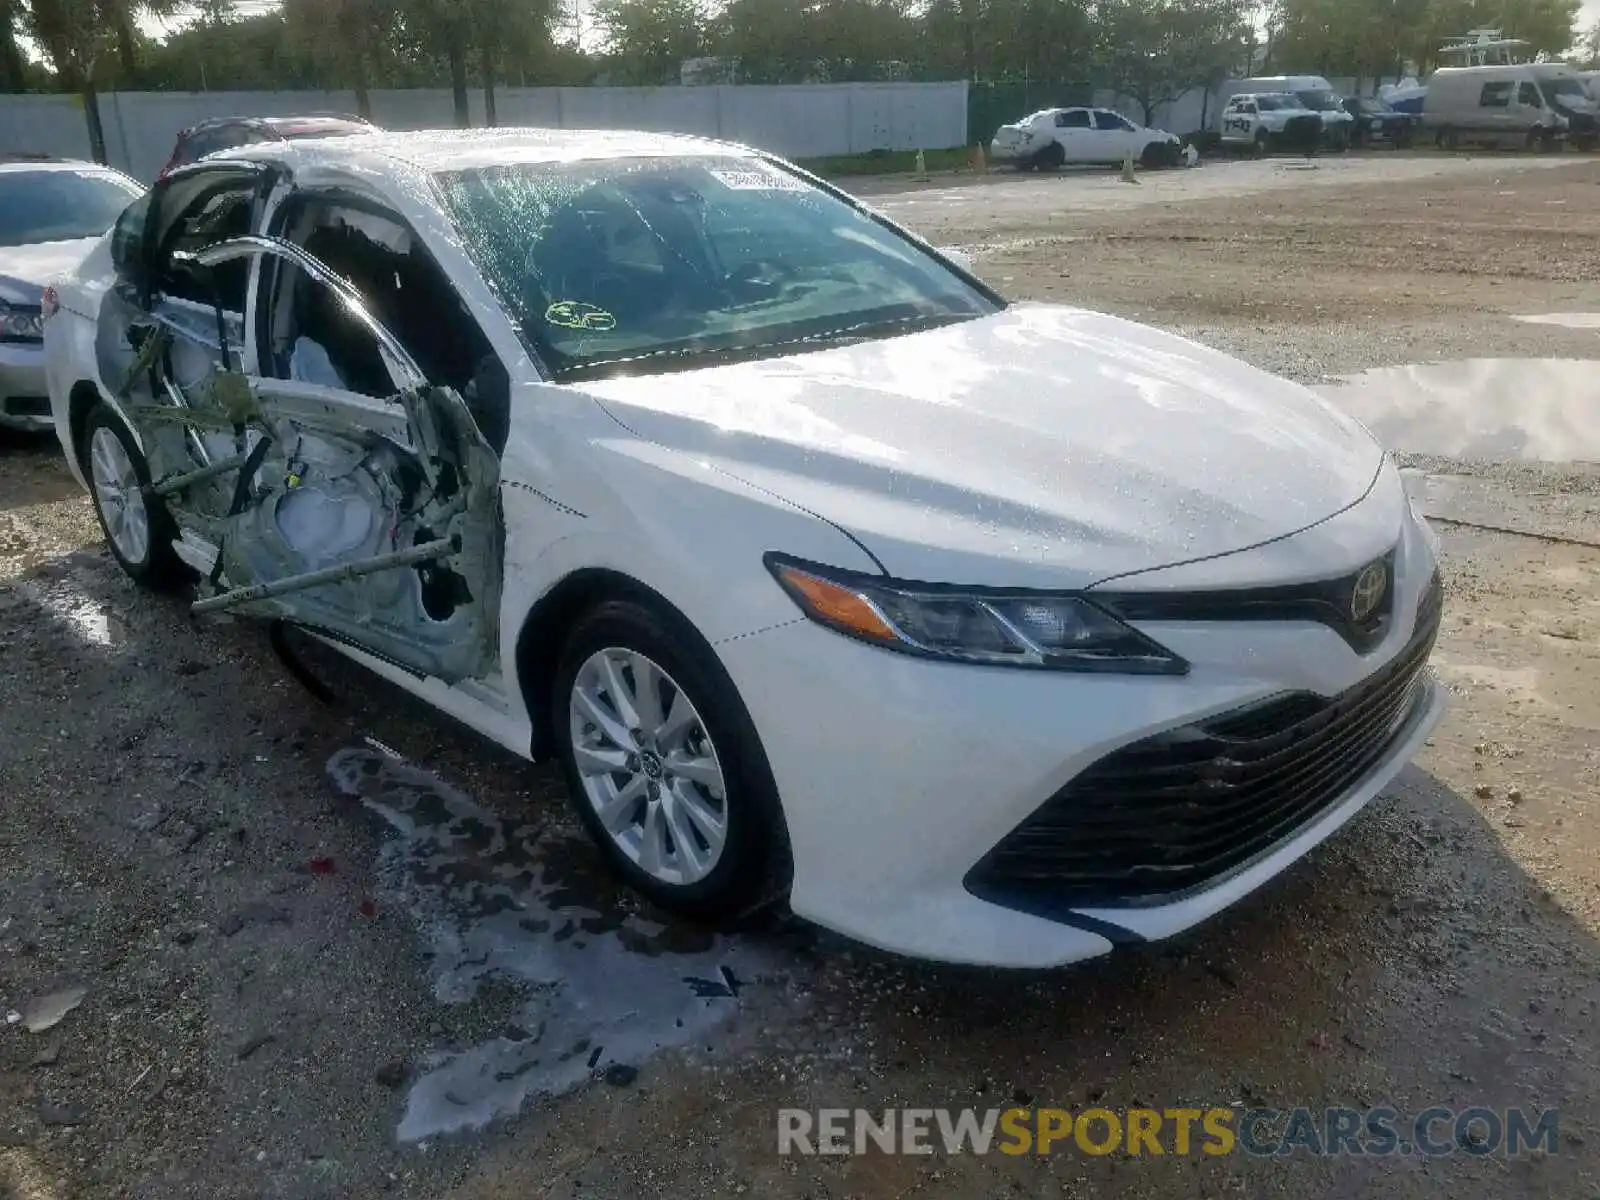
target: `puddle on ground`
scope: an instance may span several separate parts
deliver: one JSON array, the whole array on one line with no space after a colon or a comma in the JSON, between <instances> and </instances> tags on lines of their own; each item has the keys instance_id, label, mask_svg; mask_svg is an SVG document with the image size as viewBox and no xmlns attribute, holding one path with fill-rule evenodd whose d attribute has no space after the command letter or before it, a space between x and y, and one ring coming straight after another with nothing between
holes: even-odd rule
<instances>
[{"instance_id":1,"label":"puddle on ground","mask_svg":"<svg viewBox=\"0 0 1600 1200\"><path fill-rule=\"evenodd\" d=\"M1384 446L1398 451L1466 459L1543 461L1547 462L1600 461L1600 361L1571 359L1473 359L1452 362L1374 369L1317 390L1330 401L1366 424Z\"/></svg>"},{"instance_id":2,"label":"puddle on ground","mask_svg":"<svg viewBox=\"0 0 1600 1200\"><path fill-rule=\"evenodd\" d=\"M37 578L20 580L12 586L18 594L35 605L52 620L69 632L75 640L94 647L107 648L118 646L123 642L124 630L121 621L113 616L106 606L76 590L69 581L59 579L55 573L41 573Z\"/></svg>"},{"instance_id":3,"label":"puddle on ground","mask_svg":"<svg viewBox=\"0 0 1600 1200\"><path fill-rule=\"evenodd\" d=\"M1600 330L1600 313L1588 312L1565 312L1561 313L1518 315L1513 319L1526 323L1548 325L1581 330Z\"/></svg>"},{"instance_id":4,"label":"puddle on ground","mask_svg":"<svg viewBox=\"0 0 1600 1200\"><path fill-rule=\"evenodd\" d=\"M591 846L574 836L499 819L430 773L374 750L351 747L334 755L327 768L337 788L382 816L397 833L380 848L378 874L384 886L410 910L427 945L436 998L445 1003L464 1003L492 978L526 988L521 1012L510 1028L468 1049L433 1053L410 1090L397 1136L405 1143L484 1126L496 1118L516 1113L531 1096L559 1094L592 1077L631 1078L630 1072L651 1055L667 1048L701 1049L737 1015L752 991L772 986L781 958L762 944L652 920L637 913L638 903L604 872Z\"/></svg>"}]
</instances>

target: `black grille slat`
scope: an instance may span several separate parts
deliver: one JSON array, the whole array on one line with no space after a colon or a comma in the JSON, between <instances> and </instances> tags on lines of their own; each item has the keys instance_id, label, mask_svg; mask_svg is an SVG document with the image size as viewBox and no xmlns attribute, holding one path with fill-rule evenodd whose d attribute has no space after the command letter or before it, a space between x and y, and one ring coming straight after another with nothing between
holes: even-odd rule
<instances>
[{"instance_id":1,"label":"black grille slat","mask_svg":"<svg viewBox=\"0 0 1600 1200\"><path fill-rule=\"evenodd\" d=\"M1296 789L1275 802L1263 802L1251 809L1257 798L1243 799L1227 817L1204 825L1205 839L1183 844L1184 862L1173 870L1192 870L1202 874L1224 863L1233 853L1232 845L1241 839L1273 841L1302 824L1307 815L1320 809L1320 795L1329 789L1341 794L1368 766L1364 757L1341 764L1339 758L1360 740L1354 736L1324 747L1319 757L1280 787ZM1166 817L1151 816L1140 833L1123 832L1115 840L1136 845L1140 853L1147 854L1163 846L1163 836L1171 833L1176 822ZM1075 860L1101 856L1108 844L1101 840L1091 854L1049 855L1050 874ZM1140 875L1168 869L1163 863L1146 861L1129 867L1119 875L1126 881ZM1373 720L1360 732L1370 739L1379 717L1393 720L1399 709L1373 714ZM1166 843L1169 859L1180 852L1171 842ZM1058 841L1060 833L1053 833L1048 840ZM1028 872L1033 877L1044 877L1035 872Z\"/></svg>"},{"instance_id":2,"label":"black grille slat","mask_svg":"<svg viewBox=\"0 0 1600 1200\"><path fill-rule=\"evenodd\" d=\"M1239 780L1249 776L1252 783L1262 782L1254 777L1263 768L1270 772L1292 764L1306 752L1307 746L1331 730L1337 731L1343 724L1337 716L1346 715L1352 722L1361 720L1356 714L1389 710L1404 697L1418 663L1406 662L1407 674L1399 676L1361 705L1351 707L1346 714L1337 714L1334 720L1322 723L1303 738L1272 748L1270 756L1242 761L1212 758L1205 761L1219 764L1213 770L1200 772L1201 784L1195 785L1140 787L1141 795L1148 797L1179 795L1216 796L1223 789L1235 789ZM1108 785L1195 773L1195 768L1206 764L1185 762L1162 767L1106 771L1091 767L1078 778L1085 784ZM1208 786L1207 780L1222 787ZM1277 735L1276 741L1288 735Z\"/></svg>"},{"instance_id":3,"label":"black grille slat","mask_svg":"<svg viewBox=\"0 0 1600 1200\"><path fill-rule=\"evenodd\" d=\"M1057 905L1112 906L1164 903L1242 867L1308 824L1337 801L1381 759L1416 708L1422 693L1419 683L1438 633L1443 589L1435 575L1417 605L1414 634L1406 647L1378 672L1338 696L1322 699L1301 692L1212 717L1116 750L1078 775L1000 842L969 874L969 888L1002 904L1026 892L1031 906L1042 895Z\"/></svg>"},{"instance_id":4,"label":"black grille slat","mask_svg":"<svg viewBox=\"0 0 1600 1200\"><path fill-rule=\"evenodd\" d=\"M1278 796L1249 793L1223 805L1211 806L1199 798L1183 802L1183 814L1154 810L1146 813L1147 828L1142 831L1126 830L1126 822L1113 814L1086 813L1072 823L1075 829L1092 829L1098 824L1113 830L1120 825L1124 827L1120 835L1127 840L1149 845L1150 826L1194 826L1213 839L1231 835L1247 824L1250 816L1264 813L1284 800L1281 794L1288 789L1305 787L1315 777L1318 768L1372 739L1377 731L1395 720L1401 711L1400 704L1396 703L1368 714L1361 724L1344 732L1342 736L1318 747L1314 755L1301 762L1289 778L1278 780L1268 785ZM1042 821L1029 837L1046 836L1052 838L1059 836L1048 821ZM1359 764L1353 772L1358 776L1362 768Z\"/></svg>"}]
</instances>

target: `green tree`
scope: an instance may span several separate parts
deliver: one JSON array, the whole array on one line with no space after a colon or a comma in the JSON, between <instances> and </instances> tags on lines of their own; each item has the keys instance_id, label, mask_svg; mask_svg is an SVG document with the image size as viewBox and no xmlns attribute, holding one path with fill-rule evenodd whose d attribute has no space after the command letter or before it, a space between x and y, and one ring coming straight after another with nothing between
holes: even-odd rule
<instances>
[{"instance_id":1,"label":"green tree","mask_svg":"<svg viewBox=\"0 0 1600 1200\"><path fill-rule=\"evenodd\" d=\"M682 61L705 55L709 47L709 12L705 0L596 0L593 14L605 40L607 57L616 75L628 83L656 85L679 82Z\"/></svg>"},{"instance_id":2,"label":"green tree","mask_svg":"<svg viewBox=\"0 0 1600 1200\"><path fill-rule=\"evenodd\" d=\"M1102 50L1100 58L1106 86L1140 104L1146 125L1153 121L1155 108L1175 100L1193 87L1213 85L1241 67L1252 35L1247 14L1240 0L1109 0L1098 7Z\"/></svg>"},{"instance_id":3,"label":"green tree","mask_svg":"<svg viewBox=\"0 0 1600 1200\"><path fill-rule=\"evenodd\" d=\"M551 29L559 14L558 0L470 0L474 13L473 32L478 54L481 87L484 94L485 122L490 127L498 125L495 92L497 81L504 73L539 57L550 42Z\"/></svg>"},{"instance_id":4,"label":"green tree","mask_svg":"<svg viewBox=\"0 0 1600 1200\"><path fill-rule=\"evenodd\" d=\"M235 20L193 22L142 52L142 74L147 86L160 90L199 90L204 89L263 90L311 88L320 85L319 65L311 51L292 33L286 13L273 12Z\"/></svg>"},{"instance_id":5,"label":"green tree","mask_svg":"<svg viewBox=\"0 0 1600 1200\"><path fill-rule=\"evenodd\" d=\"M283 15L287 37L313 65L319 81L326 87L350 86L355 93L357 113L364 118L371 118L370 88L387 80L390 60L394 57L397 12L394 0L283 0Z\"/></svg>"},{"instance_id":6,"label":"green tree","mask_svg":"<svg viewBox=\"0 0 1600 1200\"><path fill-rule=\"evenodd\" d=\"M98 105L97 72L108 44L104 15L96 0L35 0L26 11L22 29L41 49L48 60L62 89L80 94L84 105L91 153L96 162L106 162L104 135Z\"/></svg>"},{"instance_id":7,"label":"green tree","mask_svg":"<svg viewBox=\"0 0 1600 1200\"><path fill-rule=\"evenodd\" d=\"M1577 61L1582 68L1592 70L1600 70L1600 21L1580 39L1578 46Z\"/></svg>"},{"instance_id":8,"label":"green tree","mask_svg":"<svg viewBox=\"0 0 1600 1200\"><path fill-rule=\"evenodd\" d=\"M1581 0L1272 0L1268 15L1271 48L1270 70L1288 72L1305 71L1362 77L1380 74L1399 74L1407 60L1424 72L1442 63L1439 50L1446 40L1480 27L1498 28L1508 37L1526 39L1530 53L1562 54L1572 46Z\"/></svg>"},{"instance_id":9,"label":"green tree","mask_svg":"<svg viewBox=\"0 0 1600 1200\"><path fill-rule=\"evenodd\" d=\"M26 14L20 0L0 0L0 92L20 92L27 89L28 73L24 57L18 43L17 36Z\"/></svg>"}]
</instances>

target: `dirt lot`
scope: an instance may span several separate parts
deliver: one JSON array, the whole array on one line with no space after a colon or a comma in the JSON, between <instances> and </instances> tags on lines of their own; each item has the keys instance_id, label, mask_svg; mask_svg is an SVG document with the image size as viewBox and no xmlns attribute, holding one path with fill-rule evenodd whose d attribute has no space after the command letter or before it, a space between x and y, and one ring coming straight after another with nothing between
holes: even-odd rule
<instances>
[{"instance_id":1,"label":"dirt lot","mask_svg":"<svg viewBox=\"0 0 1600 1200\"><path fill-rule=\"evenodd\" d=\"M1446 550L1449 606L1435 663L1455 698L1441 731L1389 795L1296 870L1190 936L1061 973L1021 977L899 963L787 922L730 941L660 923L597 875L552 771L527 767L313 646L299 652L338 697L327 707L292 680L255 626L189 620L182 601L137 595L101 548L93 516L45 445L8 440L0 456L0 1010L0 1122L0 1197L498 1197L1031 1195L1593 1197L1600 1188L1600 470L1578 464L1462 462L1416 453L1408 461ZM979 270L1012 297L1081 302L1180 330L1307 382L1429 359L1532 357L1600 360L1600 332L1516 321L1516 315L1600 311L1600 165L1372 157L1298 173L1282 163L1211 167L1130 187L1105 179L1010 180L882 194L880 203L942 241L976 248ZM1005 1107L1013 1105L1560 1108L1557 1152L1528 1158L1092 1157L1083 1154L781 1159L774 1151L778 1107ZM82 1002L47 1032L27 1032L41 997L82 987Z\"/></svg>"}]
</instances>

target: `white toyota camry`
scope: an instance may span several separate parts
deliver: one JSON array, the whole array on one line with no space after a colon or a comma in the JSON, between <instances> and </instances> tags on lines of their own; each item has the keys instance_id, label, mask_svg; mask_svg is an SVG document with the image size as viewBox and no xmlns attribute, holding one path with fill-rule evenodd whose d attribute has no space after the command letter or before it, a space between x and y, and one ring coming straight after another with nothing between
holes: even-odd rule
<instances>
[{"instance_id":1,"label":"white toyota camry","mask_svg":"<svg viewBox=\"0 0 1600 1200\"><path fill-rule=\"evenodd\" d=\"M1083 309L1008 303L944 254L829 186L759 152L679 136L486 130L382 135L245 147L170 174L47 299L46 354L55 425L72 469L93 495L115 557L138 582L198 588L194 609L258 616L305 628L520 755L561 759L578 812L617 870L665 907L704 918L729 919L784 899L802 916L892 951L1017 967L1064 963L1187 928L1264 883L1345 823L1399 771L1440 717L1441 696L1426 667L1441 616L1435 545L1386 456L1362 427L1300 388L1182 339Z\"/></svg>"}]
</instances>

